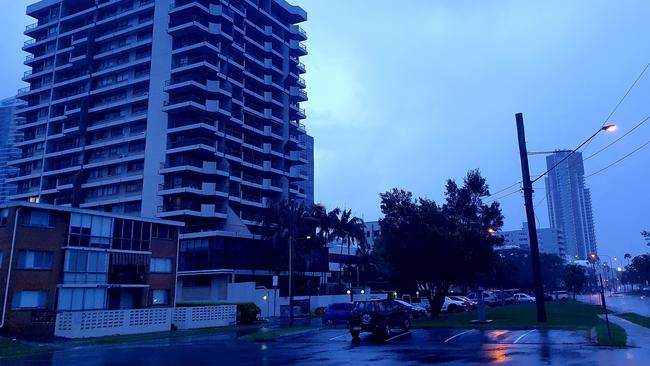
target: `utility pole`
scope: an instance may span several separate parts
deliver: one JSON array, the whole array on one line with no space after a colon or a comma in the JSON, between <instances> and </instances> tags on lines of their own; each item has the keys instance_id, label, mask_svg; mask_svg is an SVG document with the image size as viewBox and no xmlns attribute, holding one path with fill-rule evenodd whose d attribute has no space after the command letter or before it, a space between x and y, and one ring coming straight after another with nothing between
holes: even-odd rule
<instances>
[{"instance_id":1,"label":"utility pole","mask_svg":"<svg viewBox=\"0 0 650 366\"><path fill-rule=\"evenodd\" d=\"M528 228L530 244L531 257L537 313L537 321L544 324L547 320L544 298L544 292L542 283L541 268L538 239L536 228L536 221L532 196L533 192L532 184L530 177L528 158L523 120L523 116L520 112L515 115L518 135L518 140L522 172L523 189Z\"/></svg>"}]
</instances>

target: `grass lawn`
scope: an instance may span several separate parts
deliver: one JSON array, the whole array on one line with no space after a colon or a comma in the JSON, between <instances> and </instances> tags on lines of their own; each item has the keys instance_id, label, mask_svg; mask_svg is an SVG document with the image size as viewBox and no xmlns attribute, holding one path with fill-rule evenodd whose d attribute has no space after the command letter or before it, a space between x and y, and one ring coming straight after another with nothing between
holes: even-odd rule
<instances>
[{"instance_id":1,"label":"grass lawn","mask_svg":"<svg viewBox=\"0 0 650 366\"><path fill-rule=\"evenodd\" d=\"M528 329L535 328L580 330L589 331L595 327L598 337L598 345L624 346L628 337L622 328L611 323L612 341L608 339L606 323L597 316L603 311L600 306L587 304L571 301L546 302L548 323L536 323L536 309L534 304L519 304L490 308L486 310L487 318L494 321L488 324L470 324L469 321L477 318L477 312L473 311L453 314L443 314L437 319L418 319L414 321L414 327L427 328L431 327L503 329Z\"/></svg>"},{"instance_id":2,"label":"grass lawn","mask_svg":"<svg viewBox=\"0 0 650 366\"><path fill-rule=\"evenodd\" d=\"M239 337L240 340L244 340L256 342L274 342L279 337L297 334L305 332L314 329L316 329L312 327L291 327L287 328L272 329L263 328L256 332L252 333Z\"/></svg>"},{"instance_id":3,"label":"grass lawn","mask_svg":"<svg viewBox=\"0 0 650 366\"><path fill-rule=\"evenodd\" d=\"M19 341L10 339L11 338L0 337L0 357L23 356L38 353L49 352L55 350L55 348L48 346L40 346L30 345L23 343Z\"/></svg>"},{"instance_id":4,"label":"grass lawn","mask_svg":"<svg viewBox=\"0 0 650 366\"><path fill-rule=\"evenodd\" d=\"M621 314L617 314L615 315L619 317L634 323L641 326L648 328L650 328L650 318L645 316L640 315L635 313L623 313Z\"/></svg>"}]
</instances>

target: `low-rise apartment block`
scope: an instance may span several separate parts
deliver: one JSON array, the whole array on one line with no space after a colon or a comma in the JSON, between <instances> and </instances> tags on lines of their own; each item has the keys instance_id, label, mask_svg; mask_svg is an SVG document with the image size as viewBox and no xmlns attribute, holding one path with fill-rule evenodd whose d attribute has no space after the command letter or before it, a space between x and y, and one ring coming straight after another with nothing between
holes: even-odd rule
<instances>
[{"instance_id":1,"label":"low-rise apartment block","mask_svg":"<svg viewBox=\"0 0 650 366\"><path fill-rule=\"evenodd\" d=\"M167 220L151 219L65 207L24 202L14 202L0 206L0 298L2 309L0 324L2 331L48 335L53 335L57 312L72 311L134 309L157 307L171 307L174 303L179 229L183 224Z\"/></svg>"}]
</instances>

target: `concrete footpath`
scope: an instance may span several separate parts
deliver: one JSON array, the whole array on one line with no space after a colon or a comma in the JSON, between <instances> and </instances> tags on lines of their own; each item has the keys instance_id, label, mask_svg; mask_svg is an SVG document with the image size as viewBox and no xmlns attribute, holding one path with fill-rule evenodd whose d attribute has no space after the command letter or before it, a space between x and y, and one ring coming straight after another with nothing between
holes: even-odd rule
<instances>
[{"instance_id":1,"label":"concrete footpath","mask_svg":"<svg viewBox=\"0 0 650 366\"><path fill-rule=\"evenodd\" d=\"M621 326L626 332L628 337L627 340L627 345L633 347L646 348L650 349L650 329L641 326L619 317L611 314L609 314L609 319L611 323ZM602 314L598 316L604 320L606 315Z\"/></svg>"}]
</instances>

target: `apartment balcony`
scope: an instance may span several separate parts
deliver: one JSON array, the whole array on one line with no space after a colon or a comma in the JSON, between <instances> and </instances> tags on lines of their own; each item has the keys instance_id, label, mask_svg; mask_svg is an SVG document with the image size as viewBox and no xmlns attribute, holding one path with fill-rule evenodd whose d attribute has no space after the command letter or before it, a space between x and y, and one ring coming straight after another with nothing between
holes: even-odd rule
<instances>
[{"instance_id":1,"label":"apartment balcony","mask_svg":"<svg viewBox=\"0 0 650 366\"><path fill-rule=\"evenodd\" d=\"M82 188L90 188L109 185L132 182L137 181L142 181L143 177L142 171L137 171L135 172L128 172L120 174L115 176L111 175L110 176L106 175L99 177L94 178L88 177L87 182L81 185Z\"/></svg>"},{"instance_id":2,"label":"apartment balcony","mask_svg":"<svg viewBox=\"0 0 650 366\"><path fill-rule=\"evenodd\" d=\"M169 34L175 37L182 37L193 34L211 37L215 37L215 39L224 38L227 40L232 41L232 36L224 31L220 23L212 23L208 21L209 17L194 16L187 19L179 20L174 24L175 19L172 17L168 31Z\"/></svg>"},{"instance_id":3,"label":"apartment balcony","mask_svg":"<svg viewBox=\"0 0 650 366\"><path fill-rule=\"evenodd\" d=\"M306 114L305 109L298 106L294 104L290 104L290 109L296 117L295 119L304 119L306 118Z\"/></svg>"},{"instance_id":4,"label":"apartment balcony","mask_svg":"<svg viewBox=\"0 0 650 366\"><path fill-rule=\"evenodd\" d=\"M222 190L220 190L214 182L180 182L182 183L168 184L163 184L159 185L158 194L163 196L168 195L182 195L184 194L228 198L228 193Z\"/></svg>"},{"instance_id":5,"label":"apartment balcony","mask_svg":"<svg viewBox=\"0 0 650 366\"><path fill-rule=\"evenodd\" d=\"M130 95L123 98L116 98L108 100L98 102L91 108L87 111L92 113L97 112L108 109L127 104L132 104L148 100L148 96L146 93L142 95ZM70 114L66 110L66 115Z\"/></svg>"},{"instance_id":6,"label":"apartment balcony","mask_svg":"<svg viewBox=\"0 0 650 366\"><path fill-rule=\"evenodd\" d=\"M193 71L200 75L204 76L207 78L213 78L222 77L221 70L221 65L219 60L209 56L205 55L203 56L199 56L187 58L182 58L172 63L171 73L173 74L181 72Z\"/></svg>"},{"instance_id":7,"label":"apartment balcony","mask_svg":"<svg viewBox=\"0 0 650 366\"><path fill-rule=\"evenodd\" d=\"M176 78L166 81L164 91L170 93L177 93L182 94L195 93L202 94L208 97L214 97L223 96L228 98L232 97L232 88L230 87L222 81L218 80L212 80L193 75L191 78Z\"/></svg>"},{"instance_id":8,"label":"apartment balcony","mask_svg":"<svg viewBox=\"0 0 650 366\"><path fill-rule=\"evenodd\" d=\"M92 58L95 60L100 60L117 54L125 51L143 46L150 44L152 41L152 37L145 37L147 38L138 39L114 48L106 50L101 51Z\"/></svg>"},{"instance_id":9,"label":"apartment balcony","mask_svg":"<svg viewBox=\"0 0 650 366\"><path fill-rule=\"evenodd\" d=\"M182 201L179 203L175 202L171 204L167 204L158 207L157 217L162 218L169 218L187 216L206 218L212 218L227 219L228 215L226 206L218 207L214 204L202 204L191 201Z\"/></svg>"},{"instance_id":10,"label":"apartment balcony","mask_svg":"<svg viewBox=\"0 0 650 366\"><path fill-rule=\"evenodd\" d=\"M161 174L177 173L186 171L201 174L213 176L214 175L219 175L227 178L230 175L226 164L220 164L214 161L205 161L198 159L187 157L180 157L163 164L163 166L160 170Z\"/></svg>"},{"instance_id":11,"label":"apartment balcony","mask_svg":"<svg viewBox=\"0 0 650 366\"><path fill-rule=\"evenodd\" d=\"M164 102L163 111L168 112L180 113L195 112L201 112L209 114L216 113L226 117L231 117L231 112L223 108L222 102L221 104L219 100L212 100L190 95L183 95L185 96L173 97Z\"/></svg>"},{"instance_id":12,"label":"apartment balcony","mask_svg":"<svg viewBox=\"0 0 650 366\"><path fill-rule=\"evenodd\" d=\"M218 136L223 136L223 133L219 132L217 127L215 121L207 119L195 118L189 118L186 120L173 120L169 121L167 130L168 134L182 133L190 132L194 132L194 134L214 134Z\"/></svg>"},{"instance_id":13,"label":"apartment balcony","mask_svg":"<svg viewBox=\"0 0 650 366\"><path fill-rule=\"evenodd\" d=\"M53 17L47 17L39 19L39 21L26 26L24 34L30 36L28 35L33 34L42 30L53 24L58 21L57 17L51 16Z\"/></svg>"},{"instance_id":14,"label":"apartment balcony","mask_svg":"<svg viewBox=\"0 0 650 366\"><path fill-rule=\"evenodd\" d=\"M128 16L134 15L145 11L149 9L153 9L155 6L154 1L146 0L141 0L138 5L137 5L132 8L127 9L123 9L114 13L105 15L104 18L97 21L97 25L102 25L121 18Z\"/></svg>"},{"instance_id":15,"label":"apartment balcony","mask_svg":"<svg viewBox=\"0 0 650 366\"><path fill-rule=\"evenodd\" d=\"M218 142L212 139L204 137L186 137L179 139L170 141L167 146L167 153L170 154L183 152L204 153L213 156L218 153Z\"/></svg>"},{"instance_id":16,"label":"apartment balcony","mask_svg":"<svg viewBox=\"0 0 650 366\"><path fill-rule=\"evenodd\" d=\"M308 97L307 92L301 89L296 89L298 90L294 93L291 94L295 95L298 102L304 102L308 100ZM304 109L303 111L303 116L304 114Z\"/></svg>"},{"instance_id":17,"label":"apartment balcony","mask_svg":"<svg viewBox=\"0 0 650 366\"><path fill-rule=\"evenodd\" d=\"M94 209L99 207L118 204L122 203L135 202L142 201L142 197L141 192L135 192L131 193L118 194L109 196L86 198L85 202L79 205L82 208L92 208Z\"/></svg>"},{"instance_id":18,"label":"apartment balcony","mask_svg":"<svg viewBox=\"0 0 650 366\"><path fill-rule=\"evenodd\" d=\"M303 41L307 40L307 34L305 30L298 25L292 24L294 25L290 25L289 30L290 33L292 37L301 41Z\"/></svg>"},{"instance_id":19,"label":"apartment balcony","mask_svg":"<svg viewBox=\"0 0 650 366\"><path fill-rule=\"evenodd\" d=\"M231 9L222 5L211 4L196 0L198 1L178 2L174 2L170 5L170 9L169 11L170 15L177 13L183 12L184 10L193 9L199 10L206 14L204 16L221 16L225 17L232 22L233 18L233 13Z\"/></svg>"}]
</instances>

